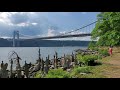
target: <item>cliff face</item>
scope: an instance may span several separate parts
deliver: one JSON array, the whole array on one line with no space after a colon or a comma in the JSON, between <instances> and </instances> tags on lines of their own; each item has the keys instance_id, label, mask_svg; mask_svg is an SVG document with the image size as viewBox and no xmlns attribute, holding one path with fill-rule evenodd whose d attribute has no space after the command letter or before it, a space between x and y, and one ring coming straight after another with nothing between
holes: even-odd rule
<instances>
[{"instance_id":1,"label":"cliff face","mask_svg":"<svg viewBox=\"0 0 120 90\"><path fill-rule=\"evenodd\" d=\"M71 41L65 40L67 41L52 40L23 40L21 41L20 42L20 47L40 47L38 46L43 47L54 47L69 46L88 46L88 45L90 41L75 41L69 40ZM12 47L12 40L2 39L0 39L0 47Z\"/></svg>"}]
</instances>

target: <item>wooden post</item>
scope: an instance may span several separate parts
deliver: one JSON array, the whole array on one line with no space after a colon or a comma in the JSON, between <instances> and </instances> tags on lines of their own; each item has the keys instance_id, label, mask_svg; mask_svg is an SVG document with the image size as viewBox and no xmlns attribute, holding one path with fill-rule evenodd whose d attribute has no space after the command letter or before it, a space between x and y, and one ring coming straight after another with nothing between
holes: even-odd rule
<instances>
[{"instance_id":1,"label":"wooden post","mask_svg":"<svg viewBox=\"0 0 120 90\"><path fill-rule=\"evenodd\" d=\"M25 75L28 79L29 75L29 68L27 63L26 62L25 60Z\"/></svg>"},{"instance_id":2,"label":"wooden post","mask_svg":"<svg viewBox=\"0 0 120 90\"><path fill-rule=\"evenodd\" d=\"M20 60L20 56L19 58L18 55L16 60L17 60L16 68L17 74L17 78L21 78L21 68L19 60Z\"/></svg>"},{"instance_id":3,"label":"wooden post","mask_svg":"<svg viewBox=\"0 0 120 90\"><path fill-rule=\"evenodd\" d=\"M72 51L72 62L74 62L74 55Z\"/></svg>"},{"instance_id":4,"label":"wooden post","mask_svg":"<svg viewBox=\"0 0 120 90\"><path fill-rule=\"evenodd\" d=\"M41 64L41 71L43 74L44 70L44 62L42 57Z\"/></svg>"},{"instance_id":5,"label":"wooden post","mask_svg":"<svg viewBox=\"0 0 120 90\"><path fill-rule=\"evenodd\" d=\"M6 63L4 64L2 60L1 67L1 76L0 77L3 78L8 78L8 71L6 70L8 66L8 63Z\"/></svg>"},{"instance_id":6,"label":"wooden post","mask_svg":"<svg viewBox=\"0 0 120 90\"><path fill-rule=\"evenodd\" d=\"M50 64L50 59L48 54L48 65L49 63L48 67Z\"/></svg>"},{"instance_id":7,"label":"wooden post","mask_svg":"<svg viewBox=\"0 0 120 90\"><path fill-rule=\"evenodd\" d=\"M46 56L45 67L45 72L47 75L49 68L49 61L47 57Z\"/></svg>"},{"instance_id":8,"label":"wooden post","mask_svg":"<svg viewBox=\"0 0 120 90\"><path fill-rule=\"evenodd\" d=\"M56 59L54 54L54 68L56 68Z\"/></svg>"},{"instance_id":9,"label":"wooden post","mask_svg":"<svg viewBox=\"0 0 120 90\"><path fill-rule=\"evenodd\" d=\"M58 55L56 51L55 54L55 59L56 67L54 68L58 68Z\"/></svg>"},{"instance_id":10,"label":"wooden post","mask_svg":"<svg viewBox=\"0 0 120 90\"><path fill-rule=\"evenodd\" d=\"M40 47L38 53L39 51L39 60L41 60L41 58Z\"/></svg>"},{"instance_id":11,"label":"wooden post","mask_svg":"<svg viewBox=\"0 0 120 90\"><path fill-rule=\"evenodd\" d=\"M2 79L3 75L4 64L2 60L1 67L1 74L0 76Z\"/></svg>"},{"instance_id":12,"label":"wooden post","mask_svg":"<svg viewBox=\"0 0 120 90\"><path fill-rule=\"evenodd\" d=\"M64 56L64 68L63 66L64 70L66 70L67 66L66 61L65 53Z\"/></svg>"},{"instance_id":13,"label":"wooden post","mask_svg":"<svg viewBox=\"0 0 120 90\"><path fill-rule=\"evenodd\" d=\"M13 71L13 60L11 58L10 62L11 66L10 67L10 78L14 77L13 76L12 69Z\"/></svg>"},{"instance_id":14,"label":"wooden post","mask_svg":"<svg viewBox=\"0 0 120 90\"><path fill-rule=\"evenodd\" d=\"M76 55L75 53L74 60L76 66L78 64Z\"/></svg>"}]
</instances>

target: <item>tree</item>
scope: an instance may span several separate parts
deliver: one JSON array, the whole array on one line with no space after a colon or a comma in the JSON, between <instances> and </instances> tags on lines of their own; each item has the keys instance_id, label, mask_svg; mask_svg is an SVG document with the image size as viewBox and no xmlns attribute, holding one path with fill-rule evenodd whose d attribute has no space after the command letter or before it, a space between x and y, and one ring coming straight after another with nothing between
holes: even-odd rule
<instances>
[{"instance_id":1,"label":"tree","mask_svg":"<svg viewBox=\"0 0 120 90\"><path fill-rule=\"evenodd\" d=\"M96 41L91 41L88 46L88 48L94 50L96 46Z\"/></svg>"},{"instance_id":2,"label":"tree","mask_svg":"<svg viewBox=\"0 0 120 90\"><path fill-rule=\"evenodd\" d=\"M92 38L93 40L99 37L97 44L103 46L110 46L108 45L116 46L120 45L120 12L101 12L103 13L98 14L97 18L98 20L95 26L95 27L92 32Z\"/></svg>"}]
</instances>

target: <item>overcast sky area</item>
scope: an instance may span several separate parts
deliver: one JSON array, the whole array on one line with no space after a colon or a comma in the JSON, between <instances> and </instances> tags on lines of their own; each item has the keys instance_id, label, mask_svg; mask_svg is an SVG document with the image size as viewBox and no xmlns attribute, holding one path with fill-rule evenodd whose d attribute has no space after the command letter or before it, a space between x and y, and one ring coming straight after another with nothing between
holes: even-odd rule
<instances>
[{"instance_id":1,"label":"overcast sky area","mask_svg":"<svg viewBox=\"0 0 120 90\"><path fill-rule=\"evenodd\" d=\"M62 34L69 31L74 30L83 26L91 23L97 20L97 14L99 14L99 12L0 12L0 37L4 38L7 37L12 37L13 35L13 31L15 30L19 30L20 34L31 36L37 37L48 36L52 36ZM84 38L69 38L67 39L76 40L83 39L85 40L90 38L88 37ZM84 32L85 31L80 30L82 31L78 31L80 32ZM74 32L74 33L78 33L79 32Z\"/></svg>"}]
</instances>

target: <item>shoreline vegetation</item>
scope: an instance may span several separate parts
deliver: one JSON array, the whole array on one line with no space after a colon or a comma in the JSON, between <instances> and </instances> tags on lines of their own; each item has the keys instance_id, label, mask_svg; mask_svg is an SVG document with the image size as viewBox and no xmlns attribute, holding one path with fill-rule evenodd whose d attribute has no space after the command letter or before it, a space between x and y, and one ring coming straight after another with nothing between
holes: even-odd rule
<instances>
[{"instance_id":1,"label":"shoreline vegetation","mask_svg":"<svg viewBox=\"0 0 120 90\"><path fill-rule=\"evenodd\" d=\"M39 51L39 58L36 63L35 65L34 65L30 63L28 65L25 61L25 65L21 68L20 61L21 58L19 56L16 52L12 52L10 59L11 66L9 74L8 75L8 71L6 70L8 65L6 62L5 65L2 61L1 66L0 78L7 78L8 76L11 78L120 78L120 12L101 12L101 13L97 15L97 21L95 27L92 31L91 34L91 38L93 41L90 42L88 46L88 49L84 50L79 49L78 51L77 49L75 54L72 53L71 55L65 55L60 58L58 58L58 54L56 51L55 53L52 60L49 59L49 54L44 61L40 53L40 48ZM13 61L16 61L16 70L14 73L12 67L13 65ZM93 40L97 40L97 42L93 42L95 41ZM112 52L113 49L113 54Z\"/></svg>"},{"instance_id":2,"label":"shoreline vegetation","mask_svg":"<svg viewBox=\"0 0 120 90\"><path fill-rule=\"evenodd\" d=\"M43 59L40 52L40 48L39 51L39 59L35 61L37 62L35 64L27 63L26 64L26 60L24 66L21 66L20 63L19 64L21 58L16 54L18 53L14 52L11 54L17 57L13 59L11 55L11 67L9 72L7 69L7 64L1 64L1 70L0 74L1 78L103 78L107 76L102 75L100 70L104 68L102 67L106 67L106 64L104 64L104 59L106 58L110 58L107 47L103 47L105 48L100 48L96 50L89 49L83 50L81 49L75 50L75 54L72 53L71 55L64 55L63 57L59 58L58 59L58 54L56 51L54 57L52 60L49 60L49 54L45 61ZM16 70L14 71L12 67L13 63L13 61L16 61Z\"/></svg>"}]
</instances>

